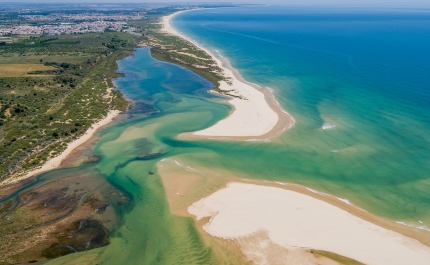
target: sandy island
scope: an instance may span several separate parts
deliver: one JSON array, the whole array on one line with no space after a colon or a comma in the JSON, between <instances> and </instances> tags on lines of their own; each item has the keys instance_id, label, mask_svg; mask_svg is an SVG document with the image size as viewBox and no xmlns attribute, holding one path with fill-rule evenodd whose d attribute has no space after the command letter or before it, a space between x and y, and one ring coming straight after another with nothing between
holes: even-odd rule
<instances>
[{"instance_id":1,"label":"sandy island","mask_svg":"<svg viewBox=\"0 0 430 265\"><path fill-rule=\"evenodd\" d=\"M250 184L233 182L228 184L226 188L220 190L192 204L187 210L198 219L210 217L209 222L203 226L203 229L213 236L229 239L236 239L240 243L242 239L248 237L247 244L242 246L242 251L252 257L264 257L268 249L268 243L260 240L260 244L252 244L252 249L248 249L250 239L253 235L266 234L269 241L286 249L308 248L333 252L356 260L369 265L402 265L406 264L427 265L430 261L430 248L416 240L359 218L347 212L324 201L296 192L279 188ZM258 264L271 264L262 262Z\"/></svg>"},{"instance_id":2,"label":"sandy island","mask_svg":"<svg viewBox=\"0 0 430 265\"><path fill-rule=\"evenodd\" d=\"M339 263L332 259L332 253L355 260L361 264L389 265L416 264L427 264L430 259L430 242L429 233L403 225L393 221L383 219L353 205L344 198L340 198L295 184L247 179L244 175L231 172L224 168L207 168L179 156L163 159L157 163L158 172L161 176L172 214L183 216L191 216L195 218L197 227L207 244L215 248L220 247L220 252L231 251L242 253L246 260L254 264L333 265L358 263ZM321 255L317 251L327 252Z\"/></svg>"},{"instance_id":3,"label":"sandy island","mask_svg":"<svg viewBox=\"0 0 430 265\"><path fill-rule=\"evenodd\" d=\"M89 129L79 138L69 143L66 149L59 155L55 157L50 159L42 166L20 177L16 178L7 179L2 182L1 185L5 185L13 183L30 177L41 173L47 171L57 168L66 157L76 148L84 143L91 138L98 129L103 126L111 122L115 117L119 115L120 111L116 110L110 110L107 114L105 118L91 125Z\"/></svg>"},{"instance_id":4,"label":"sandy island","mask_svg":"<svg viewBox=\"0 0 430 265\"><path fill-rule=\"evenodd\" d=\"M294 119L287 113L280 108L272 94L268 92L264 93L258 89L255 85L249 83L244 80L235 69L231 68L227 60L223 62L208 50L202 47L179 32L172 27L170 21L173 17L180 13L186 11L182 11L163 17L162 22L163 27L162 32L175 35L191 42L210 55L222 70L225 77L230 78L232 84L230 85L224 81L220 81L220 90L233 90L231 93L241 97L242 98L231 98L228 102L235 108L229 116L210 127L193 133L193 135L198 136L225 137L252 137L265 136L276 128L281 132L287 127L291 127L294 123ZM286 116L285 120L280 122L280 116ZM271 135L278 135L280 132Z\"/></svg>"}]
</instances>

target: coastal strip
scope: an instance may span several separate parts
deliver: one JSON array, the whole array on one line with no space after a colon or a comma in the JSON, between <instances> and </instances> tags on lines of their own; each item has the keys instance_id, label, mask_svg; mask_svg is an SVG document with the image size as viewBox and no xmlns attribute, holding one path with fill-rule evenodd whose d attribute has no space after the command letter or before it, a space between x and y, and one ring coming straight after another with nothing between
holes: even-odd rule
<instances>
[{"instance_id":1,"label":"coastal strip","mask_svg":"<svg viewBox=\"0 0 430 265\"><path fill-rule=\"evenodd\" d=\"M83 144L91 138L96 132L100 128L110 123L116 117L122 112L118 110L111 110L107 113L106 117L95 123L91 125L85 133L81 136L75 140L69 143L67 147L62 153L57 156L50 159L44 163L41 167L27 173L19 177L15 178L9 178L0 183L2 187L3 186L14 183L19 181L33 176L56 168L60 166L61 162L68 157L71 152L79 146Z\"/></svg>"},{"instance_id":2,"label":"coastal strip","mask_svg":"<svg viewBox=\"0 0 430 265\"><path fill-rule=\"evenodd\" d=\"M264 139L279 135L286 129L291 127L295 122L292 116L282 110L272 94L268 91L262 91L256 85L245 81L240 75L237 70L233 69L225 58L220 59L208 50L202 47L179 32L171 26L171 19L178 14L186 11L180 11L162 18L162 32L176 36L191 42L211 56L223 73L225 80L220 81L219 90L226 91L234 96L227 102L233 106L233 109L229 116L208 128L192 133L192 137L229 137L247 139L251 138Z\"/></svg>"}]
</instances>

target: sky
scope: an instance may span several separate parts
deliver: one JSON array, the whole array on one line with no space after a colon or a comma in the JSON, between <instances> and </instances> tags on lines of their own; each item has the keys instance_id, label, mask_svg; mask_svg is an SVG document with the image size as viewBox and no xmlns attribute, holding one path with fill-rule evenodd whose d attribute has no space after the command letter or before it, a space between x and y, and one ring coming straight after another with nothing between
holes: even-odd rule
<instances>
[{"instance_id":1,"label":"sky","mask_svg":"<svg viewBox=\"0 0 430 265\"><path fill-rule=\"evenodd\" d=\"M376 6L380 5L387 6L415 6L419 5L424 6L430 6L430 0L229 0L190 0L148 0L150 1L140 0L64 0L60 3L155 3L205 3L214 3L219 2L238 3L242 4L249 3L272 4L283 4L306 5L333 5L352 6L356 5L361 6L365 5ZM0 2L31 3L58 3L58 0L0 0Z\"/></svg>"}]
</instances>

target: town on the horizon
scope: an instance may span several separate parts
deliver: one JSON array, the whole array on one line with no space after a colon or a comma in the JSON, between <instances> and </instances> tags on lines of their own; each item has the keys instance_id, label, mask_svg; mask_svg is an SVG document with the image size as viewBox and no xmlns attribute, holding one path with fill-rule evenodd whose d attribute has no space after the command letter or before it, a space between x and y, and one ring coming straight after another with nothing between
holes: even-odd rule
<instances>
[{"instance_id":1,"label":"town on the horizon","mask_svg":"<svg viewBox=\"0 0 430 265\"><path fill-rule=\"evenodd\" d=\"M107 31L126 32L133 34L140 34L135 32L135 28L128 26L126 22L135 21L145 20L147 13L156 12L166 6L158 4L135 5L125 4L124 5L118 4L114 5L110 4L68 4L59 5L51 4L47 6L39 4L30 5L23 6L19 4L5 4L0 10L0 42L5 43L11 43L21 39L24 35L45 35L52 36L66 34L81 34L91 32L103 32ZM189 9L194 7L188 6L178 6L177 9Z\"/></svg>"}]
</instances>

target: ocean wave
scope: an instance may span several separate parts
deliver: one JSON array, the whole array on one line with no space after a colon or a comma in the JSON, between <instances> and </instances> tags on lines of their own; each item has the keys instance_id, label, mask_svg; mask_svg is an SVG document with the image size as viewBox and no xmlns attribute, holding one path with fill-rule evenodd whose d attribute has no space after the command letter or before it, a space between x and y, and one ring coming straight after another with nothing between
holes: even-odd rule
<instances>
[{"instance_id":1,"label":"ocean wave","mask_svg":"<svg viewBox=\"0 0 430 265\"><path fill-rule=\"evenodd\" d=\"M428 226L424 225L424 223L423 222L419 220L418 222L421 224L417 224L409 222L396 221L396 223L404 225L410 227L422 230L429 231L430 231L430 228Z\"/></svg>"},{"instance_id":2,"label":"ocean wave","mask_svg":"<svg viewBox=\"0 0 430 265\"><path fill-rule=\"evenodd\" d=\"M240 178L244 181L251 181L253 180L242 178Z\"/></svg>"},{"instance_id":3,"label":"ocean wave","mask_svg":"<svg viewBox=\"0 0 430 265\"><path fill-rule=\"evenodd\" d=\"M322 195L336 198L336 199L354 207L363 211L367 212L367 211L361 208L356 206L353 204L347 199L337 197L326 193L317 191L310 188L306 187L306 189L314 193Z\"/></svg>"},{"instance_id":4,"label":"ocean wave","mask_svg":"<svg viewBox=\"0 0 430 265\"><path fill-rule=\"evenodd\" d=\"M289 183L277 182L275 182L275 183L286 186L290 184Z\"/></svg>"},{"instance_id":5,"label":"ocean wave","mask_svg":"<svg viewBox=\"0 0 430 265\"><path fill-rule=\"evenodd\" d=\"M192 171L202 173L197 170L189 166L185 166L188 167L186 168Z\"/></svg>"},{"instance_id":6,"label":"ocean wave","mask_svg":"<svg viewBox=\"0 0 430 265\"><path fill-rule=\"evenodd\" d=\"M280 107L281 111L290 116L292 121L293 121L293 125L296 121L293 116L292 116L282 108L279 102L273 97L277 105Z\"/></svg>"},{"instance_id":7,"label":"ocean wave","mask_svg":"<svg viewBox=\"0 0 430 265\"><path fill-rule=\"evenodd\" d=\"M320 192L307 187L306 188L306 189L314 193L322 195L330 196L332 196L326 193Z\"/></svg>"},{"instance_id":8,"label":"ocean wave","mask_svg":"<svg viewBox=\"0 0 430 265\"><path fill-rule=\"evenodd\" d=\"M274 91L272 88L268 87L265 88L270 91L272 94Z\"/></svg>"},{"instance_id":9,"label":"ocean wave","mask_svg":"<svg viewBox=\"0 0 430 265\"><path fill-rule=\"evenodd\" d=\"M347 199L337 198L336 196L337 199L350 205L354 205Z\"/></svg>"},{"instance_id":10,"label":"ocean wave","mask_svg":"<svg viewBox=\"0 0 430 265\"><path fill-rule=\"evenodd\" d=\"M322 127L323 130L326 130L335 128L336 126L330 123L324 123Z\"/></svg>"},{"instance_id":11,"label":"ocean wave","mask_svg":"<svg viewBox=\"0 0 430 265\"><path fill-rule=\"evenodd\" d=\"M181 163L176 160L173 161L176 163L177 167L178 166L186 171L198 173L199 174L206 178L207 178L207 175L204 173L187 165L185 165ZM218 176L220 175L218 174L217 174Z\"/></svg>"},{"instance_id":12,"label":"ocean wave","mask_svg":"<svg viewBox=\"0 0 430 265\"><path fill-rule=\"evenodd\" d=\"M254 85L258 87L259 88L263 88L261 86L255 83L254 83L247 81L246 82L252 85Z\"/></svg>"}]
</instances>

